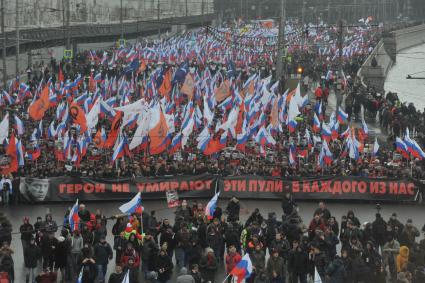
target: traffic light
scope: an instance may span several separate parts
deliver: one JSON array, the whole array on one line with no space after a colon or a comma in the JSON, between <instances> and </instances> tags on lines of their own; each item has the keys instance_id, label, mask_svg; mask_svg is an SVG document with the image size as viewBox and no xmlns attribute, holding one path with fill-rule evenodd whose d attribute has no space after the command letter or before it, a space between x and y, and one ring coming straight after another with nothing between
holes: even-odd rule
<instances>
[{"instance_id":1,"label":"traffic light","mask_svg":"<svg viewBox=\"0 0 425 283\"><path fill-rule=\"evenodd\" d=\"M297 69L297 74L302 74L304 70L303 67L299 66Z\"/></svg>"}]
</instances>

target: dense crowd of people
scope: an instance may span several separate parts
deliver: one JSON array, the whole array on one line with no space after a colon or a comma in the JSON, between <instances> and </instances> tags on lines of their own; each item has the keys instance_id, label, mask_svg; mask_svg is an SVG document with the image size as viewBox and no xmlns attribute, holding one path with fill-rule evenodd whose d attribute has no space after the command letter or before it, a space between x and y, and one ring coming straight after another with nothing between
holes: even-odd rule
<instances>
[{"instance_id":1,"label":"dense crowd of people","mask_svg":"<svg viewBox=\"0 0 425 283\"><path fill-rule=\"evenodd\" d=\"M313 115L317 111L319 99L310 101L299 110L297 132L288 131L285 113L290 105L278 109L280 117L277 124L270 128L273 104L278 98L294 96L290 93L285 96L284 77L276 88L277 77L271 50L258 51L258 43L250 32L244 33L245 25L231 35L229 29L206 29L193 32L158 43L140 44L126 48L113 49L103 53L88 51L77 54L75 60L58 64L54 61L36 71L28 70L28 83L13 82L2 97L2 108L3 118L7 112L11 126L9 131L14 133L24 151L15 176L22 176L42 178L72 174L87 176L117 177L122 176L153 176L175 174L221 173L226 175L241 174L290 175L343 174L355 174L363 169L337 158L344 142L344 138L336 138L329 146L335 158L333 166L320 166L316 160L320 152L321 140L310 154L305 154L305 150L309 145L305 135L306 128L313 136L312 127ZM291 46L288 51L288 61L285 65L287 74L295 73L299 66L304 66L304 76L309 88L323 83L325 91L335 85L337 64L337 46L335 42L323 49L322 42L336 38L337 32L333 27L311 28L308 33L291 23L288 36ZM112 162L114 152L121 138L134 139L143 123L138 115L137 127L129 119L135 117L127 114L128 106L140 99L151 108L153 103L160 103L164 114L170 114L174 120L168 122L168 145L164 151L153 154L151 149L154 137L147 133L148 145L140 144L122 158ZM375 29L367 26L349 31L351 36L344 44L344 69L347 74L355 74L361 63L376 43L378 36ZM41 99L42 90L47 87L49 91L50 106L41 118L35 119L30 114L29 107ZM91 119L96 116L97 123L90 123L86 133L81 133L81 126L68 113L74 103ZM207 127L211 142L228 138L217 152L206 154L201 149L200 140L205 134ZM234 132L235 124L230 125L231 105L240 107L240 122L245 121L246 125ZM249 49L226 54L235 38L245 38L243 42ZM300 155L295 164L288 164L288 153L290 144L295 144ZM98 115L88 116L97 100L109 106L107 114L102 107ZM260 147L259 140L262 126L266 136L272 136L275 142ZM223 85L228 81L232 81L224 99L215 97ZM106 137L116 135L107 145L101 145L96 141L104 131ZM238 142L237 136L248 131L245 144L232 153ZM196 84L188 95L183 90L190 75ZM177 151L171 149L180 132L184 142ZM248 89L247 81L254 76L255 90ZM120 125L120 134L112 131L112 125ZM276 36L258 37L266 43ZM7 146L0 146L0 151L7 156ZM17 119L22 122L23 130L17 130ZM122 120L115 119L120 111L124 113ZM265 29L251 27L251 31L259 32ZM189 122L190 128L184 128L184 122ZM246 103L243 111L241 107L242 99ZM382 152L382 157L386 160L386 152ZM171 83L164 91L166 82ZM302 164L312 164L308 168ZM305 97L304 93L297 98ZM323 114L326 107L323 103Z\"/></svg>"},{"instance_id":2,"label":"dense crowd of people","mask_svg":"<svg viewBox=\"0 0 425 283\"><path fill-rule=\"evenodd\" d=\"M304 222L299 215L297 206L289 193L282 200L282 218L277 211L264 216L259 209L255 209L244 223L240 218L241 206L237 198L232 198L223 209L218 205L212 218L208 219L202 202L194 201L191 205L184 199L175 211L175 219L157 220L155 211L143 211L142 215L135 213L130 216L107 217L99 210L92 214L84 204L79 205L78 215L81 220L78 229L71 230L68 211L65 215L63 225L58 225L48 213L44 220L39 216L33 224L27 216L19 228L23 255L14 254L10 247L12 239L12 225L5 216L1 215L0 238L2 245L0 251L0 276L7 274L13 283L14 269L13 257L24 256L26 282L74 282L80 276L83 283L103 282L118 283L129 273L129 283L147 282L160 283L221 282L220 274L229 275L244 254L248 254L253 266L253 272L246 282L262 283L305 282L317 272L323 282L330 283L378 282L417 283L425 281L425 239L420 240L420 233L410 219L404 224L399 221L395 212L389 220L384 220L378 212L374 221L362 223L351 210L338 221L324 203L320 202L310 221ZM115 263L115 270L106 278L109 261ZM107 222L116 220L111 230L107 229ZM110 232L113 236L113 242L106 242L106 237ZM232 282L231 275L226 282Z\"/></svg>"},{"instance_id":3,"label":"dense crowd of people","mask_svg":"<svg viewBox=\"0 0 425 283\"><path fill-rule=\"evenodd\" d=\"M376 43L379 30L366 26L350 30L343 43L343 71L338 76L339 62L335 27L303 28L291 23L287 26L289 46L285 66L286 75L303 71L299 87L285 91L291 80L289 76L277 78L274 60L276 35L263 27L241 26L235 29L201 29L155 43L141 43L100 52L82 51L70 62L64 60L58 64L53 60L39 70L28 69L28 83L20 83L18 78L1 95L2 118L0 136L2 202L6 204L17 195L11 181L18 177L41 178L68 175L106 178L175 175L220 174L225 176L251 174L280 177L291 176L347 175L383 178L424 177L422 156L395 154L394 138L401 137L410 129L423 145L425 117L411 105L401 104L395 93L384 95L364 86L356 76L357 71ZM109 219L99 211L92 213L81 203L78 213L81 222L77 229L70 229L69 210L62 225L57 225L49 214L33 223L26 217L20 228L27 282L55 282L59 278L65 282L121 282L128 273L130 283L144 279L154 283L168 283L175 271L179 273L176 283L221 282L216 273L224 266L226 275L230 273L244 254L249 254L254 270L248 281L254 283L304 283L317 272L324 283L349 282L424 282L425 241L418 243L419 231L410 221L400 224L395 214L387 222L377 213L375 221L362 225L351 211L339 222L321 202L308 225L303 222L290 195L286 195L282 203L283 217L274 212L264 217L257 208L244 224L239 220L240 204L234 197L224 211L218 206L212 219L205 217L205 207L199 201L191 206L183 200L173 219L156 220L154 211L117 218L111 232L106 229ZM0 275L14 281L13 252L10 247L12 226L4 215L0 219ZM376 153L372 137L368 135L366 122L377 118L388 138ZM342 109L329 109L328 98L332 92L343 93ZM108 263L113 260L117 269L106 279ZM112 233L114 242L106 242L107 233Z\"/></svg>"}]
</instances>

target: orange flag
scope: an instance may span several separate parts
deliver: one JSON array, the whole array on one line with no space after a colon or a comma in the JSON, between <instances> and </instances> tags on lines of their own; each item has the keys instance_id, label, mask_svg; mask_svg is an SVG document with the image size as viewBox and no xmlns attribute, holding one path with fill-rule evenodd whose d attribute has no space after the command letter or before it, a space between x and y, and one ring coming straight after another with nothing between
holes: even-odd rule
<instances>
[{"instance_id":1,"label":"orange flag","mask_svg":"<svg viewBox=\"0 0 425 283\"><path fill-rule=\"evenodd\" d=\"M159 154L165 151L168 145L167 140L168 130L168 126L164 115L162 111L160 111L160 118L158 124L149 131L150 145L150 153L153 154Z\"/></svg>"},{"instance_id":2,"label":"orange flag","mask_svg":"<svg viewBox=\"0 0 425 283\"><path fill-rule=\"evenodd\" d=\"M70 107L69 112L70 110L70 115L72 118L74 123L80 125L80 132L82 133L86 131L87 129L87 123L85 113L84 111L77 103L73 102Z\"/></svg>"},{"instance_id":3,"label":"orange flag","mask_svg":"<svg viewBox=\"0 0 425 283\"><path fill-rule=\"evenodd\" d=\"M140 66L137 72L137 74L142 73L146 70L147 66L146 67L146 63L144 59L141 59L140 64Z\"/></svg>"},{"instance_id":4,"label":"orange flag","mask_svg":"<svg viewBox=\"0 0 425 283\"><path fill-rule=\"evenodd\" d=\"M14 133L12 132L9 142L9 144L7 148L6 153L10 158L11 160L8 166L4 168L3 168L1 173L4 175L9 174L13 172L17 172L18 168L18 159L16 149L16 143Z\"/></svg>"},{"instance_id":5,"label":"orange flag","mask_svg":"<svg viewBox=\"0 0 425 283\"><path fill-rule=\"evenodd\" d=\"M96 81L94 79L94 75L92 72L89 79L89 86L88 88L90 92L94 93L96 89Z\"/></svg>"},{"instance_id":6,"label":"orange flag","mask_svg":"<svg viewBox=\"0 0 425 283\"><path fill-rule=\"evenodd\" d=\"M49 90L47 86L45 86L42 91L39 99L38 99L33 103L29 106L28 111L29 114L32 119L37 121L42 119L43 118L45 113L48 109L50 105L49 96Z\"/></svg>"},{"instance_id":7,"label":"orange flag","mask_svg":"<svg viewBox=\"0 0 425 283\"><path fill-rule=\"evenodd\" d=\"M182 93L188 96L190 102L191 99L192 100L194 93L194 81L191 75L189 74L187 74L183 85L180 91Z\"/></svg>"},{"instance_id":8,"label":"orange flag","mask_svg":"<svg viewBox=\"0 0 425 283\"><path fill-rule=\"evenodd\" d=\"M169 69L164 76L163 82L162 83L158 91L159 93L162 97L166 96L170 93L172 89L171 80L171 74Z\"/></svg>"},{"instance_id":9,"label":"orange flag","mask_svg":"<svg viewBox=\"0 0 425 283\"><path fill-rule=\"evenodd\" d=\"M225 80L215 91L215 97L217 102L219 103L224 100L229 96L231 95L230 90L230 84L228 80Z\"/></svg>"},{"instance_id":10,"label":"orange flag","mask_svg":"<svg viewBox=\"0 0 425 283\"><path fill-rule=\"evenodd\" d=\"M110 132L109 133L108 137L103 147L110 148L114 145L119 133L119 129L120 129L122 122L123 111L118 111L112 123Z\"/></svg>"},{"instance_id":11,"label":"orange flag","mask_svg":"<svg viewBox=\"0 0 425 283\"><path fill-rule=\"evenodd\" d=\"M62 65L59 65L59 70L58 79L60 82L64 82L65 78L64 80L64 77L62 69Z\"/></svg>"},{"instance_id":12,"label":"orange flag","mask_svg":"<svg viewBox=\"0 0 425 283\"><path fill-rule=\"evenodd\" d=\"M104 148L105 142L102 137L102 133L101 129L98 129L98 130L93 140L94 143L96 147L102 149L100 148Z\"/></svg>"},{"instance_id":13,"label":"orange flag","mask_svg":"<svg viewBox=\"0 0 425 283\"><path fill-rule=\"evenodd\" d=\"M278 117L278 98L276 97L273 105L270 117L272 126L275 128L278 127L278 122L279 124Z\"/></svg>"}]
</instances>

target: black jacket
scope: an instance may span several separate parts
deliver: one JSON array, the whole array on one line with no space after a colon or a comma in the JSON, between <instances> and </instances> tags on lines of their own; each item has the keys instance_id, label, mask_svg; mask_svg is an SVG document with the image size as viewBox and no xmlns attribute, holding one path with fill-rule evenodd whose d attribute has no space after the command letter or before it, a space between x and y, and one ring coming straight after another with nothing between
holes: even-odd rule
<instances>
[{"instance_id":1,"label":"black jacket","mask_svg":"<svg viewBox=\"0 0 425 283\"><path fill-rule=\"evenodd\" d=\"M173 268L173 264L171 259L166 253L164 256L160 255L157 256L155 260L155 270L158 274L158 278L161 282L165 282L169 280L170 280L172 274Z\"/></svg>"},{"instance_id":2,"label":"black jacket","mask_svg":"<svg viewBox=\"0 0 425 283\"><path fill-rule=\"evenodd\" d=\"M92 283L94 282L97 275L97 269L95 264L91 262L88 261L82 265L83 272L82 279L82 283Z\"/></svg>"},{"instance_id":3,"label":"black jacket","mask_svg":"<svg viewBox=\"0 0 425 283\"><path fill-rule=\"evenodd\" d=\"M36 268L38 259L41 257L41 249L37 246L34 244L30 244L24 251L24 259L25 267L30 268Z\"/></svg>"},{"instance_id":4,"label":"black jacket","mask_svg":"<svg viewBox=\"0 0 425 283\"><path fill-rule=\"evenodd\" d=\"M228 215L228 222L231 222L239 220L240 208L240 206L239 201L235 202L234 201L230 201L227 206L226 209L226 211Z\"/></svg>"},{"instance_id":5,"label":"black jacket","mask_svg":"<svg viewBox=\"0 0 425 283\"><path fill-rule=\"evenodd\" d=\"M34 232L34 229L32 225L28 223L25 223L20 226L21 239L27 241L29 241L31 238Z\"/></svg>"},{"instance_id":6,"label":"black jacket","mask_svg":"<svg viewBox=\"0 0 425 283\"><path fill-rule=\"evenodd\" d=\"M329 276L329 280L326 282L331 283L344 283L346 279L346 273L343 261L339 258L336 258L327 266L326 271L326 275Z\"/></svg>"},{"instance_id":7,"label":"black jacket","mask_svg":"<svg viewBox=\"0 0 425 283\"><path fill-rule=\"evenodd\" d=\"M125 273L123 272L119 274L115 273L112 273L109 278L108 283L122 283L123 279L125 275Z\"/></svg>"},{"instance_id":8,"label":"black jacket","mask_svg":"<svg viewBox=\"0 0 425 283\"><path fill-rule=\"evenodd\" d=\"M96 262L97 265L101 265L108 264L108 262L111 258L112 260L112 255L113 255L111 246L107 243L106 242L103 244L99 242L94 247L94 258Z\"/></svg>"},{"instance_id":9,"label":"black jacket","mask_svg":"<svg viewBox=\"0 0 425 283\"><path fill-rule=\"evenodd\" d=\"M308 255L305 251L300 248L299 248L295 250L291 250L289 253L288 266L288 270L294 274L306 274L308 271L309 260L308 259Z\"/></svg>"}]
</instances>

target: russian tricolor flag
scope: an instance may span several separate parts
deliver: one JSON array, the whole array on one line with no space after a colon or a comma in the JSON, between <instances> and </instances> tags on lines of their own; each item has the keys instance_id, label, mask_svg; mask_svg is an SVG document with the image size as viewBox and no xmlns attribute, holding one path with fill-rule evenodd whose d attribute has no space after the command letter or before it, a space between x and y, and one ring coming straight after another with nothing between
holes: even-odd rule
<instances>
[{"instance_id":1,"label":"russian tricolor flag","mask_svg":"<svg viewBox=\"0 0 425 283\"><path fill-rule=\"evenodd\" d=\"M324 123L323 122L322 129L322 139L327 140L325 141L329 142L332 135L331 131L328 126Z\"/></svg>"},{"instance_id":2,"label":"russian tricolor flag","mask_svg":"<svg viewBox=\"0 0 425 283\"><path fill-rule=\"evenodd\" d=\"M124 137L123 139L122 137L118 145L115 149L112 156L112 160L110 161L114 162L115 160L125 156L126 153L127 155L128 150L128 146L127 139Z\"/></svg>"},{"instance_id":3,"label":"russian tricolor flag","mask_svg":"<svg viewBox=\"0 0 425 283\"><path fill-rule=\"evenodd\" d=\"M78 206L78 200L77 198L76 202L71 209L68 219L71 231L74 231L79 229L80 219L78 213L79 204Z\"/></svg>"},{"instance_id":4,"label":"russian tricolor flag","mask_svg":"<svg viewBox=\"0 0 425 283\"><path fill-rule=\"evenodd\" d=\"M331 132L332 140L334 140L338 138L339 134L338 132L339 128L339 121L337 121L332 125Z\"/></svg>"},{"instance_id":5,"label":"russian tricolor flag","mask_svg":"<svg viewBox=\"0 0 425 283\"><path fill-rule=\"evenodd\" d=\"M343 111L341 107L339 107L337 114L337 119L340 124L344 124L347 123L348 119L348 114Z\"/></svg>"},{"instance_id":6,"label":"russian tricolor flag","mask_svg":"<svg viewBox=\"0 0 425 283\"><path fill-rule=\"evenodd\" d=\"M218 199L220 192L217 192L214 196L208 203L205 209L205 214L210 221L212 219L217 206Z\"/></svg>"},{"instance_id":7,"label":"russian tricolor flag","mask_svg":"<svg viewBox=\"0 0 425 283\"><path fill-rule=\"evenodd\" d=\"M379 149L380 146L379 145L376 137L375 136L375 141L374 143L372 155L373 157L377 156Z\"/></svg>"},{"instance_id":8,"label":"russian tricolor flag","mask_svg":"<svg viewBox=\"0 0 425 283\"><path fill-rule=\"evenodd\" d=\"M289 119L288 128L290 133L294 133L296 129L297 125L297 124L296 120L292 119L290 121Z\"/></svg>"},{"instance_id":9,"label":"russian tricolor flag","mask_svg":"<svg viewBox=\"0 0 425 283\"><path fill-rule=\"evenodd\" d=\"M409 152L406 144L398 137L396 137L396 150L399 152L407 159L409 158Z\"/></svg>"},{"instance_id":10,"label":"russian tricolor flag","mask_svg":"<svg viewBox=\"0 0 425 283\"><path fill-rule=\"evenodd\" d=\"M169 149L168 152L169 155L173 155L178 150L181 148L182 140L182 134L180 133L178 133L173 139L172 141Z\"/></svg>"},{"instance_id":11,"label":"russian tricolor flag","mask_svg":"<svg viewBox=\"0 0 425 283\"><path fill-rule=\"evenodd\" d=\"M237 283L241 283L243 279L248 279L251 275L253 271L253 268L251 260L248 253L244 255L244 256L241 260L233 269L230 273L233 276L237 278Z\"/></svg>"},{"instance_id":12,"label":"russian tricolor flag","mask_svg":"<svg viewBox=\"0 0 425 283\"><path fill-rule=\"evenodd\" d=\"M141 206L141 193L139 192L128 202L120 206L119 209L122 213L129 214L135 213L136 212L140 210Z\"/></svg>"},{"instance_id":13,"label":"russian tricolor flag","mask_svg":"<svg viewBox=\"0 0 425 283\"><path fill-rule=\"evenodd\" d=\"M22 121L15 113L14 117L16 129L19 136L22 135L23 135L24 131L24 126Z\"/></svg>"}]
</instances>

